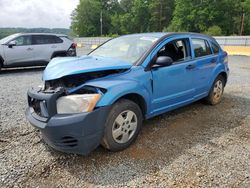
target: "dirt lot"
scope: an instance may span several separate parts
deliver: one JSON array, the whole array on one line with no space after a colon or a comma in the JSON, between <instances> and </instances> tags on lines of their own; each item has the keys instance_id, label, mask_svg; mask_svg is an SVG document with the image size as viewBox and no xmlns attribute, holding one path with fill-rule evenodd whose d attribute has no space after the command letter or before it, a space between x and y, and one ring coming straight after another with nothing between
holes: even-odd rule
<instances>
[{"instance_id":1,"label":"dirt lot","mask_svg":"<svg viewBox=\"0 0 250 188\"><path fill-rule=\"evenodd\" d=\"M144 122L144 126L137 140L131 147L124 151L116 153L109 152L100 147L86 157L82 156L59 153L46 146L41 139L38 131L29 125L25 118L24 113L26 106L26 92L29 87L41 84L42 69L8 70L0 74L0 187L119 187L123 186L132 187L250 187L250 58L244 57L230 57L230 63L231 73L229 82L225 90L224 98L221 104L213 107L199 102L160 116Z\"/></svg>"}]
</instances>

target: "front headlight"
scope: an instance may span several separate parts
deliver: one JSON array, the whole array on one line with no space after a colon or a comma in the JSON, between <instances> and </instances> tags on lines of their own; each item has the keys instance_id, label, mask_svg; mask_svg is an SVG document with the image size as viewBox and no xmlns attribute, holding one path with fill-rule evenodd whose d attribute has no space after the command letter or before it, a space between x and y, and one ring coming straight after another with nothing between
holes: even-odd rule
<instances>
[{"instance_id":1,"label":"front headlight","mask_svg":"<svg viewBox=\"0 0 250 188\"><path fill-rule=\"evenodd\" d=\"M93 110L96 104L100 98L102 96L99 94L84 94L82 95L72 95L60 97L57 101L57 112L58 114L73 113L89 112Z\"/></svg>"}]
</instances>

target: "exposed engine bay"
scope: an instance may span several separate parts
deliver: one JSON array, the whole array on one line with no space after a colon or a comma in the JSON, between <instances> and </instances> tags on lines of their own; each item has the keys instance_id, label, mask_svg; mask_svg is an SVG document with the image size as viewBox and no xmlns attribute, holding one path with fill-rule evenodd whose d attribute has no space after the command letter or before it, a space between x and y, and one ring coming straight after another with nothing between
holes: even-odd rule
<instances>
[{"instance_id":1,"label":"exposed engine bay","mask_svg":"<svg viewBox=\"0 0 250 188\"><path fill-rule=\"evenodd\" d=\"M126 71L126 69L121 69L123 70L117 69L119 70L108 70L95 72L85 73L67 76L60 78L60 79L45 81L45 86L43 89L44 92L49 92L59 89L57 88L62 88L67 89L74 88L78 86L82 85L88 81L91 80L100 78L115 74L121 73ZM78 90L77 93L96 93L95 89L92 87L85 87Z\"/></svg>"}]
</instances>

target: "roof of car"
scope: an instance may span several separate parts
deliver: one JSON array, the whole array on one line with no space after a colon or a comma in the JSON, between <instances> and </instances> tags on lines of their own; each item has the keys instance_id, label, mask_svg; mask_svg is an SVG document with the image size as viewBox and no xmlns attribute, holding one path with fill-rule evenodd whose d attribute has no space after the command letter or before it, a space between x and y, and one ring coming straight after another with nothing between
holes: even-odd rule
<instances>
[{"instance_id":1,"label":"roof of car","mask_svg":"<svg viewBox=\"0 0 250 188\"><path fill-rule=\"evenodd\" d=\"M66 34L62 34L50 33L16 33L21 36L22 35L28 35L26 34L31 35L49 35L62 36L68 36Z\"/></svg>"},{"instance_id":2,"label":"roof of car","mask_svg":"<svg viewBox=\"0 0 250 188\"><path fill-rule=\"evenodd\" d=\"M132 34L122 35L125 36L133 36L144 37L142 36L149 37L155 37L159 38L169 33L163 32L150 32L148 33L138 33Z\"/></svg>"},{"instance_id":3,"label":"roof of car","mask_svg":"<svg viewBox=\"0 0 250 188\"><path fill-rule=\"evenodd\" d=\"M187 32L151 32L149 33L143 33L129 34L124 36L137 36L141 37L139 36L144 37L142 36L149 37L155 37L160 38L165 36L168 37L166 36L187 35L196 36L208 38L214 39L212 37L204 34L199 33Z\"/></svg>"}]
</instances>

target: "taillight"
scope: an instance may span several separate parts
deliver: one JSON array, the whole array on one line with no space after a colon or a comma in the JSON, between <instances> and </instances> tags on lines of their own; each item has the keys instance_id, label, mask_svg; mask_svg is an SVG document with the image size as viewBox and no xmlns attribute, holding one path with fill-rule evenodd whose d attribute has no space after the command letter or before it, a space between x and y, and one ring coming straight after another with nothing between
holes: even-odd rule
<instances>
[{"instance_id":1,"label":"taillight","mask_svg":"<svg viewBox=\"0 0 250 188\"><path fill-rule=\"evenodd\" d=\"M67 56L76 56L76 50L77 44L76 43L72 43L72 44L68 50L67 52Z\"/></svg>"},{"instance_id":2,"label":"taillight","mask_svg":"<svg viewBox=\"0 0 250 188\"><path fill-rule=\"evenodd\" d=\"M224 59L224 63L226 63L227 65L228 61L228 56L226 52L225 51Z\"/></svg>"},{"instance_id":3,"label":"taillight","mask_svg":"<svg viewBox=\"0 0 250 188\"><path fill-rule=\"evenodd\" d=\"M76 42L75 44L74 42L71 46L72 48L76 48L77 46Z\"/></svg>"}]
</instances>

